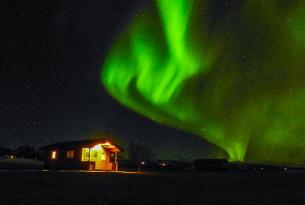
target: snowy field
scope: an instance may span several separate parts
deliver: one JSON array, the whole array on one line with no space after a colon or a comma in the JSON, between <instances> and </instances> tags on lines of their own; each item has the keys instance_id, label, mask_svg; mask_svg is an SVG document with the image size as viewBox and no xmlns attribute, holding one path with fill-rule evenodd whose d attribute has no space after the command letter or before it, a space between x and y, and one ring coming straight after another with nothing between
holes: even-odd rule
<instances>
[{"instance_id":1,"label":"snowy field","mask_svg":"<svg viewBox=\"0 0 305 205\"><path fill-rule=\"evenodd\" d=\"M233 173L158 173L145 173L139 174L135 173L79 172L73 172L25 171L17 170L15 171L4 171L0 172L0 204L108 204L143 204L147 205L164 204L208 204L206 205L218 204L305 204L304 190L305 190L305 172L255 172Z\"/></svg>"},{"instance_id":2,"label":"snowy field","mask_svg":"<svg viewBox=\"0 0 305 205\"><path fill-rule=\"evenodd\" d=\"M41 170L43 167L43 162L35 160L30 159L12 158L14 159L8 158L0 158L0 171L3 170L14 170L18 169L25 170Z\"/></svg>"}]
</instances>

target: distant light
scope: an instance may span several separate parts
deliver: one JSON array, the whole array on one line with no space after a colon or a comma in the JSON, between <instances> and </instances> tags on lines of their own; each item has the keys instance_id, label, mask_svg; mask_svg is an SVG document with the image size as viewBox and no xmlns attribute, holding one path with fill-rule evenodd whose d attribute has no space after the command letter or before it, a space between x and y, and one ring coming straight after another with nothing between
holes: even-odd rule
<instances>
[{"instance_id":1,"label":"distant light","mask_svg":"<svg viewBox=\"0 0 305 205\"><path fill-rule=\"evenodd\" d=\"M145 165L145 161L141 161L141 165Z\"/></svg>"},{"instance_id":2,"label":"distant light","mask_svg":"<svg viewBox=\"0 0 305 205\"><path fill-rule=\"evenodd\" d=\"M13 159L16 157L13 155L11 155L10 158Z\"/></svg>"},{"instance_id":3,"label":"distant light","mask_svg":"<svg viewBox=\"0 0 305 205\"><path fill-rule=\"evenodd\" d=\"M284 167L284 171L287 171L289 169L286 167Z\"/></svg>"}]
</instances>

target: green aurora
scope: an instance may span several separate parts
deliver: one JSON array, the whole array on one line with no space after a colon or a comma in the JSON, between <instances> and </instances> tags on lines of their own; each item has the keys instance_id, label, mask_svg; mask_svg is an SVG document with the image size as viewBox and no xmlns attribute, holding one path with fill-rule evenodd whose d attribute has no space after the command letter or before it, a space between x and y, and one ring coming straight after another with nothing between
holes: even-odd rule
<instances>
[{"instance_id":1,"label":"green aurora","mask_svg":"<svg viewBox=\"0 0 305 205\"><path fill-rule=\"evenodd\" d=\"M264 163L305 164L305 16L305 3L301 0L282 1L276 0L260 0L228 1L229 5L227 10L215 12L216 4L226 6L225 1L167 0L155 0L147 10L141 12L117 39L104 62L101 77L102 82L110 94L125 106L157 122L193 133L212 143L226 152L229 160L235 160Z\"/></svg>"}]
</instances>

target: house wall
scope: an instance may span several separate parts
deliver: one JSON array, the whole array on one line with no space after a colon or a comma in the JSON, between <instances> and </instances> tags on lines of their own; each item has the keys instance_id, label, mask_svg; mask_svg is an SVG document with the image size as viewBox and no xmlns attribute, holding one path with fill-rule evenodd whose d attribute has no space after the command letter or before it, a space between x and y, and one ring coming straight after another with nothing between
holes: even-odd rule
<instances>
[{"instance_id":1,"label":"house wall","mask_svg":"<svg viewBox=\"0 0 305 205\"><path fill-rule=\"evenodd\" d=\"M100 160L95 162L95 169L98 170L112 170L112 163L109 162L109 158L110 154L108 151L104 150L106 155L106 156L105 160Z\"/></svg>"},{"instance_id":2,"label":"house wall","mask_svg":"<svg viewBox=\"0 0 305 205\"><path fill-rule=\"evenodd\" d=\"M52 169L59 170L57 169L74 170L88 170L89 168L89 162L82 162L81 159L81 149L79 148L69 148L67 149L56 149L48 150L45 162L45 168L48 169ZM74 152L74 157L72 158L67 158L66 156L66 152L69 150L73 150ZM57 156L56 159L51 159L51 155L52 151L56 151L57 152Z\"/></svg>"},{"instance_id":3,"label":"house wall","mask_svg":"<svg viewBox=\"0 0 305 205\"><path fill-rule=\"evenodd\" d=\"M47 151L46 154L47 154L44 165L45 169L58 170L62 169L65 170L89 170L89 167L94 169L97 170L117 170L117 163L111 162L110 161L110 152L106 150L105 149L106 159L104 160L99 160L95 162L83 161L81 161L82 155L82 148L77 147L77 148L73 147L75 148L69 147L71 148L57 149L52 149ZM74 157L72 158L67 158L65 153L69 150L73 150L74 152ZM56 159L51 159L51 155L52 151L56 151Z\"/></svg>"}]
</instances>

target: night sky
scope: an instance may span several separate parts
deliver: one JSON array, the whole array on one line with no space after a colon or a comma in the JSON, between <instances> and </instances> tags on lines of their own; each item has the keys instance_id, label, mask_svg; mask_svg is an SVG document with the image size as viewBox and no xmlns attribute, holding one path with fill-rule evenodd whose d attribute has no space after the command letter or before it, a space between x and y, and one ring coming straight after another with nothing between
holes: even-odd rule
<instances>
[{"instance_id":1,"label":"night sky","mask_svg":"<svg viewBox=\"0 0 305 205\"><path fill-rule=\"evenodd\" d=\"M25 144L29 144L37 147L59 141L85 139L94 136L95 132L104 131L112 133L124 147L130 142L149 145L158 157L178 159L204 157L210 154L212 145L194 135L158 124L121 105L106 92L100 80L100 75L102 63L108 51L117 37L128 25L141 9L150 4L146 1L118 0L105 1L98 0L87 3L73 0L61 1L19 1L6 1L1 5L2 27L1 32L2 40L1 44L0 91L0 145L14 147Z\"/></svg>"},{"instance_id":2,"label":"night sky","mask_svg":"<svg viewBox=\"0 0 305 205\"><path fill-rule=\"evenodd\" d=\"M101 79L110 94L122 104L154 121L187 131L222 148L228 155L230 161L305 165L305 106L305 2L301 0L231 0L224 1L202 0L178 0L172 1L156 0L145 10L141 10L115 42L104 61Z\"/></svg>"},{"instance_id":3,"label":"night sky","mask_svg":"<svg viewBox=\"0 0 305 205\"><path fill-rule=\"evenodd\" d=\"M2 57L0 73L1 78L0 95L0 145L14 147L24 144L30 144L37 147L59 141L91 138L104 131L113 134L124 148L131 142L150 146L158 158L187 159L206 157L226 157L230 160L263 163L304 165L305 161L305 57L305 2L301 0L172 0L145 0L140 1L98 0L87 3L80 1L7 1L1 5L1 39Z\"/></svg>"}]
</instances>

